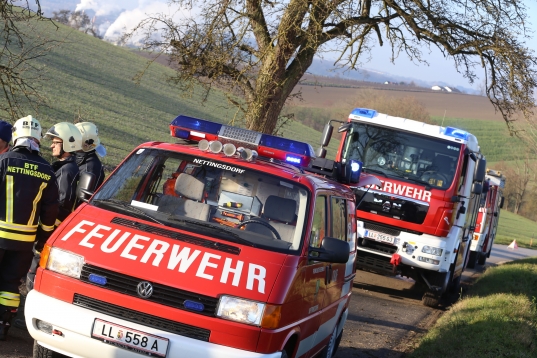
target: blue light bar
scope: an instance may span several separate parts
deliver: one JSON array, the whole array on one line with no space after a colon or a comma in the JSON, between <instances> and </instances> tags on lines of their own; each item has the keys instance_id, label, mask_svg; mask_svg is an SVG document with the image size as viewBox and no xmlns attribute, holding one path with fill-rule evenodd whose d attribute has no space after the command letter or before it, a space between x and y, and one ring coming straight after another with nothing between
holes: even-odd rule
<instances>
[{"instance_id":1,"label":"blue light bar","mask_svg":"<svg viewBox=\"0 0 537 358\"><path fill-rule=\"evenodd\" d=\"M93 283L95 283L101 285L106 285L107 281L107 278L103 276L97 275L92 273L88 276L88 280Z\"/></svg>"},{"instance_id":2,"label":"blue light bar","mask_svg":"<svg viewBox=\"0 0 537 358\"><path fill-rule=\"evenodd\" d=\"M297 154L304 155L311 157L315 156L313 148L308 143L296 141L280 137L264 134L263 133L260 140L259 145Z\"/></svg>"},{"instance_id":3,"label":"blue light bar","mask_svg":"<svg viewBox=\"0 0 537 358\"><path fill-rule=\"evenodd\" d=\"M222 126L221 124L213 122L191 117L182 115L180 115L171 122L171 126L174 126L183 128L204 133L212 134L217 135L219 132ZM176 135L178 131L180 130L176 129Z\"/></svg>"},{"instance_id":4,"label":"blue light bar","mask_svg":"<svg viewBox=\"0 0 537 358\"><path fill-rule=\"evenodd\" d=\"M363 108L355 108L351 113L351 115L355 115L367 118L372 118L376 116L377 115L377 111L375 110Z\"/></svg>"},{"instance_id":5,"label":"blue light bar","mask_svg":"<svg viewBox=\"0 0 537 358\"><path fill-rule=\"evenodd\" d=\"M468 138L469 133L463 130L457 128L451 127L446 127L444 131L444 135L459 139L465 140L469 139Z\"/></svg>"},{"instance_id":6,"label":"blue light bar","mask_svg":"<svg viewBox=\"0 0 537 358\"><path fill-rule=\"evenodd\" d=\"M299 165L301 164L301 158L299 157L294 156L290 155L286 155L286 161L292 164L296 164Z\"/></svg>"},{"instance_id":7,"label":"blue light bar","mask_svg":"<svg viewBox=\"0 0 537 358\"><path fill-rule=\"evenodd\" d=\"M200 312L204 310L204 304L202 304L202 303L189 300L185 300L184 302L184 306L185 308L197 311L201 311Z\"/></svg>"}]
</instances>

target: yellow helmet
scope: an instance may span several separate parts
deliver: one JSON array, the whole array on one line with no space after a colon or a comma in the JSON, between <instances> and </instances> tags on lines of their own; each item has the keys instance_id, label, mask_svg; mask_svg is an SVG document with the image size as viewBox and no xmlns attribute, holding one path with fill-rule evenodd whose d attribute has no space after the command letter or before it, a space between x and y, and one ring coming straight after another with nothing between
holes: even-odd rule
<instances>
[{"instance_id":1,"label":"yellow helmet","mask_svg":"<svg viewBox=\"0 0 537 358\"><path fill-rule=\"evenodd\" d=\"M75 152L82 149L82 136L79 130L74 124L66 122L60 122L49 129L45 135L45 138L51 139L55 137L62 139L63 143L62 147L64 152Z\"/></svg>"},{"instance_id":2,"label":"yellow helmet","mask_svg":"<svg viewBox=\"0 0 537 358\"><path fill-rule=\"evenodd\" d=\"M35 139L39 142L42 138L42 128L38 120L29 115L29 116L21 118L14 123L13 127L13 131L12 138L13 144L18 138L27 137L31 137Z\"/></svg>"}]
</instances>

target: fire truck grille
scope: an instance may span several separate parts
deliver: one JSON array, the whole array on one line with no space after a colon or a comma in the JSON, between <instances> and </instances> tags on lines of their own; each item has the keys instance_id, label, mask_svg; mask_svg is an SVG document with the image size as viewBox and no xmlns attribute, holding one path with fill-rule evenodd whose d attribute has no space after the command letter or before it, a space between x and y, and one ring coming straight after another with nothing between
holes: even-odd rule
<instances>
[{"instance_id":1,"label":"fire truck grille","mask_svg":"<svg viewBox=\"0 0 537 358\"><path fill-rule=\"evenodd\" d=\"M364 222L364 228L366 229L384 233L393 236L398 237L401 233L401 231L393 228L368 222Z\"/></svg>"},{"instance_id":2,"label":"fire truck grille","mask_svg":"<svg viewBox=\"0 0 537 358\"><path fill-rule=\"evenodd\" d=\"M230 254L239 255L240 253L240 248L230 245L219 243L215 241L208 240L184 234L158 227L137 222L132 220L116 217L110 221L115 224L131 228L169 238L189 243L195 245L225 252Z\"/></svg>"},{"instance_id":3,"label":"fire truck grille","mask_svg":"<svg viewBox=\"0 0 537 358\"><path fill-rule=\"evenodd\" d=\"M186 337L203 341L208 342L211 331L204 329L184 324L170 320L125 308L78 294L74 294L73 304L87 309L125 320L131 322L136 323Z\"/></svg>"},{"instance_id":4,"label":"fire truck grille","mask_svg":"<svg viewBox=\"0 0 537 358\"><path fill-rule=\"evenodd\" d=\"M379 242L365 238L360 238L358 241L358 246L361 247L376 251L385 254L393 255L392 254L397 252L397 247L393 246L389 244Z\"/></svg>"},{"instance_id":5,"label":"fire truck grille","mask_svg":"<svg viewBox=\"0 0 537 358\"><path fill-rule=\"evenodd\" d=\"M357 267L363 268L363 269L386 274L386 273L393 274L393 267L390 263L390 258L374 255L367 252L359 252L357 259Z\"/></svg>"},{"instance_id":6,"label":"fire truck grille","mask_svg":"<svg viewBox=\"0 0 537 358\"><path fill-rule=\"evenodd\" d=\"M218 299L209 296L205 296L156 283L151 283L153 287L153 293L150 297L146 299L148 301L207 316L214 316L215 314ZM80 279L84 282L106 289L131 296L138 297L137 290L138 284L145 280L90 265L84 265L82 271ZM186 300L203 305L203 310L199 311L187 309L184 305ZM90 274L94 274L102 277L106 277L106 284L102 285L91 282L89 278Z\"/></svg>"}]
</instances>

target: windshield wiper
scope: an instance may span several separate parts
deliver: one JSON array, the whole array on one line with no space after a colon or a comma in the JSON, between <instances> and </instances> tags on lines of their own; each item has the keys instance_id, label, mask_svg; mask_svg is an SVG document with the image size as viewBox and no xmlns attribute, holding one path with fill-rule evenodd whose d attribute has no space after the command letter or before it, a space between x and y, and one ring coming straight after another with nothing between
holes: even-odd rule
<instances>
[{"instance_id":1,"label":"windshield wiper","mask_svg":"<svg viewBox=\"0 0 537 358\"><path fill-rule=\"evenodd\" d=\"M180 222L191 225L194 225L203 229L210 229L211 232L215 232L219 233L218 237L226 240L230 238L228 236L232 236L235 240L231 241L239 242L245 244L249 246L256 247L256 245L248 240L244 239L239 235L229 230L219 226L215 226L207 222L199 222L191 220L178 218L174 216L171 216L167 219L170 221ZM227 236L223 236L222 234L229 235Z\"/></svg>"},{"instance_id":2,"label":"windshield wiper","mask_svg":"<svg viewBox=\"0 0 537 358\"><path fill-rule=\"evenodd\" d=\"M142 210L130 204L117 199L94 199L93 202L99 203L101 202L109 204L113 204L118 205L129 210L131 212L133 212L139 214L153 222L163 225L165 225L164 224L152 216L146 213Z\"/></svg>"},{"instance_id":3,"label":"windshield wiper","mask_svg":"<svg viewBox=\"0 0 537 358\"><path fill-rule=\"evenodd\" d=\"M403 179L416 183L424 185L426 190L430 190L431 188L431 184L425 181L418 179L407 177L402 177Z\"/></svg>"}]
</instances>

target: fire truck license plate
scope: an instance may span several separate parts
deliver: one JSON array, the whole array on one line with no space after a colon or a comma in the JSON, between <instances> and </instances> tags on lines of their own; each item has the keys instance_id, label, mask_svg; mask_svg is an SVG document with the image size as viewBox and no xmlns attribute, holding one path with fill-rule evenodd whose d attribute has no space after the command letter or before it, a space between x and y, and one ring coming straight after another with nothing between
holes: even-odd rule
<instances>
[{"instance_id":1,"label":"fire truck license plate","mask_svg":"<svg viewBox=\"0 0 537 358\"><path fill-rule=\"evenodd\" d=\"M98 319L95 319L91 336L96 339L103 341L105 343L146 355L161 357L166 357L169 341L167 338L160 337L122 326Z\"/></svg>"},{"instance_id":2,"label":"fire truck license plate","mask_svg":"<svg viewBox=\"0 0 537 358\"><path fill-rule=\"evenodd\" d=\"M395 237L388 235L383 234L376 232L372 232L368 230L365 230L365 236L374 240L389 243L394 243L394 241Z\"/></svg>"}]
</instances>

